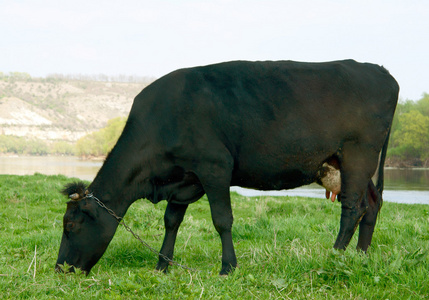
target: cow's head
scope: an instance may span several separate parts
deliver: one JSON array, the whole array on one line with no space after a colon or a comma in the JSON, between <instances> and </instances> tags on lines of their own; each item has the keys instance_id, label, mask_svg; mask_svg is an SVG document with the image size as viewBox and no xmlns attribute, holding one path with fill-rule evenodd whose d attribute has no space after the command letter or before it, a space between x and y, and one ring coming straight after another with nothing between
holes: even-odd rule
<instances>
[{"instance_id":1,"label":"cow's head","mask_svg":"<svg viewBox=\"0 0 429 300\"><path fill-rule=\"evenodd\" d=\"M79 182L70 184L65 187L62 193L68 196L70 200L67 204L67 209L63 219L63 233L58 257L56 267L56 271L75 271L75 268L79 268L87 274L102 256L106 249L114 234L118 224L116 220L103 208L98 205L94 198L88 197L88 192L84 183ZM68 266L72 266L69 270L65 270L61 266L65 266L65 262Z\"/></svg>"}]
</instances>

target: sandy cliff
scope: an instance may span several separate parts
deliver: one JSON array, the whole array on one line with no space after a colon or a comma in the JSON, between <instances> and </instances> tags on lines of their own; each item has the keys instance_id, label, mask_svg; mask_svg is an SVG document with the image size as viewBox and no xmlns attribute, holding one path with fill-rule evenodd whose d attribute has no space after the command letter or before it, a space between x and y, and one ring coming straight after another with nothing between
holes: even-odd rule
<instances>
[{"instance_id":1,"label":"sandy cliff","mask_svg":"<svg viewBox=\"0 0 429 300\"><path fill-rule=\"evenodd\" d=\"M0 78L0 134L31 137L47 140L60 140L75 141L89 132L97 130L105 126L108 120L120 116L127 116L131 107L134 98L148 83L124 83L89 81L67 80L30 79L18 80L11 78Z\"/></svg>"}]
</instances>

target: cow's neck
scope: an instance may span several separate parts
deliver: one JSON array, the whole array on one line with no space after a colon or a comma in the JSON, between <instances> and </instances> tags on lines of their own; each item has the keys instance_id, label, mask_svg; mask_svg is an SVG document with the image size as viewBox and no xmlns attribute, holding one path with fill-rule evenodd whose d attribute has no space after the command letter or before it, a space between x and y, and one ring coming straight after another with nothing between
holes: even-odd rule
<instances>
[{"instance_id":1,"label":"cow's neck","mask_svg":"<svg viewBox=\"0 0 429 300\"><path fill-rule=\"evenodd\" d=\"M114 148L108 156L100 170L88 189L91 192L116 213L120 217L124 216L129 206L136 200L145 197L147 189L151 188L148 182L148 174L143 173L146 170L143 156L141 152L142 145L136 145L136 141L131 139L132 135L123 133Z\"/></svg>"}]
</instances>

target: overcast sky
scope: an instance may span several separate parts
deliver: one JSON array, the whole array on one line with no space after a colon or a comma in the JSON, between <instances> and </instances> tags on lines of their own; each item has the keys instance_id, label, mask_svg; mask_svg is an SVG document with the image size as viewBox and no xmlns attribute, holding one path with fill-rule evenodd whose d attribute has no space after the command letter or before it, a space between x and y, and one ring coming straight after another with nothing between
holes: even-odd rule
<instances>
[{"instance_id":1,"label":"overcast sky","mask_svg":"<svg viewBox=\"0 0 429 300\"><path fill-rule=\"evenodd\" d=\"M277 60L326 61L348 58L384 65L398 81L401 87L400 96L404 99L419 100L424 92L429 93L429 0L423 0L319 0L215 0L211 1L199 0L130 0L106 1L76 0L70 1L48 0L0 0L0 72L26 72L33 76L45 76L52 73L154 76L159 77L178 68L235 60Z\"/></svg>"}]
</instances>

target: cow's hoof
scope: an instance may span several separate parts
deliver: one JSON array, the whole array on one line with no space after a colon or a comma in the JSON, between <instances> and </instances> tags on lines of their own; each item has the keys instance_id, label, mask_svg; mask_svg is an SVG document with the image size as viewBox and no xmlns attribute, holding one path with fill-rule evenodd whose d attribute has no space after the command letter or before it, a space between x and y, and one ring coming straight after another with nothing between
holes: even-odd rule
<instances>
[{"instance_id":1,"label":"cow's hoof","mask_svg":"<svg viewBox=\"0 0 429 300\"><path fill-rule=\"evenodd\" d=\"M225 266L223 263L222 268L219 274L221 276L226 276L233 273L236 267L234 267L231 265L230 264L226 265Z\"/></svg>"},{"instance_id":2,"label":"cow's hoof","mask_svg":"<svg viewBox=\"0 0 429 300\"><path fill-rule=\"evenodd\" d=\"M155 269L155 270L163 273L166 274L168 273L168 265L164 266L157 265Z\"/></svg>"}]
</instances>

